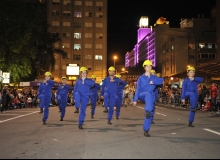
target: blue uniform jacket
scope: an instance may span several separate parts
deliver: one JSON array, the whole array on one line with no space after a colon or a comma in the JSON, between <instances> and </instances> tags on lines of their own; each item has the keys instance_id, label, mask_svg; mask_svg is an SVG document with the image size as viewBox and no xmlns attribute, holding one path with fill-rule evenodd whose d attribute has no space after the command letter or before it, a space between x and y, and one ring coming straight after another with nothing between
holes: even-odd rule
<instances>
[{"instance_id":1,"label":"blue uniform jacket","mask_svg":"<svg viewBox=\"0 0 220 160\"><path fill-rule=\"evenodd\" d=\"M66 85L60 84L57 91L56 95L56 99L60 100L61 99L66 99L66 101L68 97L67 96L70 89L71 91L72 87L71 86L64 84Z\"/></svg>"},{"instance_id":2,"label":"blue uniform jacket","mask_svg":"<svg viewBox=\"0 0 220 160\"><path fill-rule=\"evenodd\" d=\"M90 89L90 94L94 94L98 95L98 90L102 89L101 88L99 84L95 83Z\"/></svg>"},{"instance_id":3,"label":"blue uniform jacket","mask_svg":"<svg viewBox=\"0 0 220 160\"><path fill-rule=\"evenodd\" d=\"M53 80L47 80L46 83L41 82L38 90L38 98L41 98L42 96L46 96L51 98L52 95L51 90L53 86L55 83Z\"/></svg>"},{"instance_id":4,"label":"blue uniform jacket","mask_svg":"<svg viewBox=\"0 0 220 160\"><path fill-rule=\"evenodd\" d=\"M156 76L151 74L150 77L149 79L149 77L145 75L145 73L139 77L137 83L137 87L135 93L134 100L132 101L137 102L138 100L139 93L140 94L144 92L148 92L154 94L154 90L156 86L157 85L161 85L163 83L164 79L165 78L160 78ZM151 80L152 82L153 80L153 84L149 84Z\"/></svg>"},{"instance_id":5,"label":"blue uniform jacket","mask_svg":"<svg viewBox=\"0 0 220 160\"><path fill-rule=\"evenodd\" d=\"M76 92L78 92L82 94L83 95L87 96L89 95L89 91L91 87L95 84L95 81L91 80L93 79L85 78L84 83L83 85L82 82L82 78L78 78L80 79L77 79L74 87L73 94L75 95Z\"/></svg>"},{"instance_id":6,"label":"blue uniform jacket","mask_svg":"<svg viewBox=\"0 0 220 160\"><path fill-rule=\"evenodd\" d=\"M110 76L106 77L103 81L102 87L101 90L101 96L105 95L104 94L104 92L108 92L110 94L116 94L116 89L118 84L124 81L122 81L122 80L116 77L112 78L114 79L114 82L110 82Z\"/></svg>"},{"instance_id":7,"label":"blue uniform jacket","mask_svg":"<svg viewBox=\"0 0 220 160\"><path fill-rule=\"evenodd\" d=\"M185 78L182 85L182 92L181 99L185 99L185 93L188 92L195 92L198 96L198 84L202 82L204 79L205 78L199 77L194 77L194 81L193 79L191 82L189 78Z\"/></svg>"},{"instance_id":8,"label":"blue uniform jacket","mask_svg":"<svg viewBox=\"0 0 220 160\"><path fill-rule=\"evenodd\" d=\"M127 82L123 81L117 85L116 94L118 95L122 95L123 94L123 90L124 88L127 84Z\"/></svg>"}]
</instances>

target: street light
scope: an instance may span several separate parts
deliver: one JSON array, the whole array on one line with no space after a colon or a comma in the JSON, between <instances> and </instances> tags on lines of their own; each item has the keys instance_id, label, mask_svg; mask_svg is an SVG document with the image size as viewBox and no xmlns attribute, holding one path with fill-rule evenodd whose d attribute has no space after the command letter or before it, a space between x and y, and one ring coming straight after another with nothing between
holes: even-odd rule
<instances>
[{"instance_id":1,"label":"street light","mask_svg":"<svg viewBox=\"0 0 220 160\"><path fill-rule=\"evenodd\" d=\"M127 69L126 71L125 68L122 68L122 72L121 72L118 74L124 73L128 73Z\"/></svg>"},{"instance_id":2,"label":"street light","mask_svg":"<svg viewBox=\"0 0 220 160\"><path fill-rule=\"evenodd\" d=\"M114 61L114 69L115 67L115 61L117 58L117 56L115 56L113 57Z\"/></svg>"}]
</instances>

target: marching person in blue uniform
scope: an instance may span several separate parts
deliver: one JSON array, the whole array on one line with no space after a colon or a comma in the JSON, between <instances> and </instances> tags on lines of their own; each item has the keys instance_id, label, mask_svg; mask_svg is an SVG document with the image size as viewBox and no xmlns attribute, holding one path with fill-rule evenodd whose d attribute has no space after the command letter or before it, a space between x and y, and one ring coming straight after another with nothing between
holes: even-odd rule
<instances>
[{"instance_id":1,"label":"marching person in blue uniform","mask_svg":"<svg viewBox=\"0 0 220 160\"><path fill-rule=\"evenodd\" d=\"M38 91L38 100L40 103L40 113L43 113L44 111L44 115L42 120L44 125L45 125L48 118L49 112L49 107L51 100L52 95L51 92L53 85L54 87L55 82L52 80L50 80L52 75L50 72L46 72L45 75L45 79L42 83L41 81Z\"/></svg>"},{"instance_id":2,"label":"marching person in blue uniform","mask_svg":"<svg viewBox=\"0 0 220 160\"><path fill-rule=\"evenodd\" d=\"M184 79L183 83L182 84L182 96L181 94L182 103L185 104L185 100L187 97L190 101L190 111L188 119L188 126L190 127L194 127L194 125L192 124L194 121L194 120L196 109L197 104L198 100L198 84L200 84L204 79L201 77L195 77L195 68L193 67L188 67L187 71L187 75L188 77Z\"/></svg>"},{"instance_id":3,"label":"marching person in blue uniform","mask_svg":"<svg viewBox=\"0 0 220 160\"><path fill-rule=\"evenodd\" d=\"M90 88L96 83L91 79L87 78L88 70L86 67L81 67L80 70L81 78L78 78L76 81L73 92L74 96L75 105L77 109L80 109L79 114L78 121L79 125L79 129L83 129L82 125L84 124L84 120L86 116L86 110L89 98L89 92Z\"/></svg>"},{"instance_id":4,"label":"marching person in blue uniform","mask_svg":"<svg viewBox=\"0 0 220 160\"><path fill-rule=\"evenodd\" d=\"M156 88L156 85L160 85L163 83L164 79L151 74L150 71L152 68L152 62L149 60L145 60L143 64L144 70L145 68L145 73L138 78L137 85L133 102L134 105L136 105L138 100L140 99L143 102L145 102L144 111L145 109L145 118L143 126L144 134L144 136L149 137L150 137L149 133L152 119L154 106L155 100L155 93L154 89Z\"/></svg>"},{"instance_id":5,"label":"marching person in blue uniform","mask_svg":"<svg viewBox=\"0 0 220 160\"><path fill-rule=\"evenodd\" d=\"M89 95L90 99L90 103L92 107L91 110L91 117L93 120L94 116L96 107L96 103L98 99L98 90L100 90L100 85L96 83L90 88L90 93ZM95 83L96 80L96 76L94 75L92 75L91 78Z\"/></svg>"},{"instance_id":6,"label":"marching person in blue uniform","mask_svg":"<svg viewBox=\"0 0 220 160\"><path fill-rule=\"evenodd\" d=\"M156 102L158 98L158 88L160 87L161 89L162 85L156 85L155 90L154 88L154 93L155 97L154 106L152 118L151 124L155 124L156 123L152 120L154 120L154 116L156 107ZM150 73L154 75L156 75L156 74L155 70L151 69Z\"/></svg>"},{"instance_id":7,"label":"marching person in blue uniform","mask_svg":"<svg viewBox=\"0 0 220 160\"><path fill-rule=\"evenodd\" d=\"M116 105L116 119L119 119L120 113L122 102L123 90L124 88L127 84L127 82L123 81L117 85L116 94L115 107ZM120 74L116 74L116 77L120 79L121 79L121 75Z\"/></svg>"},{"instance_id":8,"label":"marching person in blue uniform","mask_svg":"<svg viewBox=\"0 0 220 160\"><path fill-rule=\"evenodd\" d=\"M109 106L108 115L107 120L108 118L107 124L111 125L112 124L111 122L114 111L115 100L116 96L116 89L118 84L123 82L122 80L116 77L115 76L115 69L114 67L110 67L108 70L109 72L109 76L104 79L103 82L101 91L101 95L102 99L104 96L104 104L105 108L108 108Z\"/></svg>"},{"instance_id":9,"label":"marching person in blue uniform","mask_svg":"<svg viewBox=\"0 0 220 160\"><path fill-rule=\"evenodd\" d=\"M62 84L59 85L58 88L56 96L56 101L58 101L60 112L61 110L60 118L60 122L61 120L62 122L65 115L67 102L68 97L68 93L72 88L72 87L66 84L67 78L68 77L63 76L62 79Z\"/></svg>"}]
</instances>

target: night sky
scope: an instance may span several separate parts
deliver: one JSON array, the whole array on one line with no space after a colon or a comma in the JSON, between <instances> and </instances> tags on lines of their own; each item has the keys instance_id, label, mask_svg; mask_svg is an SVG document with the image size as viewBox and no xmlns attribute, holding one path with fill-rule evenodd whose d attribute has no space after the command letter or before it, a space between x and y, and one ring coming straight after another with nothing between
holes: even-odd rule
<instances>
[{"instance_id":1,"label":"night sky","mask_svg":"<svg viewBox=\"0 0 220 160\"><path fill-rule=\"evenodd\" d=\"M113 55L117 55L119 57L116 61L116 65L124 65L125 61L124 58L127 51L131 51L134 47L137 41L137 33L139 21L142 16L148 16L149 20L149 26L154 25L156 21L159 17L165 17L169 21L170 27L174 28L179 28L180 18L197 18L199 13L200 15L204 14L204 18L210 18L210 13L211 9L215 6L217 0L165 0L167 1L159 0L108 0L108 22L107 31L108 29L107 47L108 61L107 68L114 63L113 59Z\"/></svg>"}]
</instances>

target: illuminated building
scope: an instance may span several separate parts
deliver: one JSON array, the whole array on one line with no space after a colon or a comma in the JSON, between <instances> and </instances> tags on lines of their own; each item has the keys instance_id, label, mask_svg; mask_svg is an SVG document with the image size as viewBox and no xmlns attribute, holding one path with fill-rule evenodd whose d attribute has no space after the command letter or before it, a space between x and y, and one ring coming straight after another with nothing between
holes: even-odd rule
<instances>
[{"instance_id":1,"label":"illuminated building","mask_svg":"<svg viewBox=\"0 0 220 160\"><path fill-rule=\"evenodd\" d=\"M55 80L60 81L60 77L66 74L66 68L67 64L77 64L80 66L84 66L88 68L89 78L92 74L96 75L98 84L106 75L107 69L106 63L107 65L107 0L47 0L48 14L47 19L50 26L49 30L52 34L58 36L61 40L55 43L55 48L60 48L67 52L68 57L63 57L57 53L55 56L56 59L55 70L52 74L53 74Z\"/></svg>"},{"instance_id":2,"label":"illuminated building","mask_svg":"<svg viewBox=\"0 0 220 160\"><path fill-rule=\"evenodd\" d=\"M137 32L137 43L131 51L126 53L125 58L125 66L128 71L135 70L137 75L144 72L141 68L144 61L147 59L151 60L153 63L153 67L158 74L163 77L170 77L178 73L186 70L186 66L189 65L196 66L207 62L217 58L220 53L217 53L216 36L216 32L211 30L210 19L204 17L204 15L199 15L198 18L186 19L181 19L180 28L169 28L169 22L165 20L167 19L162 17L157 20L153 27L144 26L138 26L140 27Z\"/></svg>"}]
</instances>

